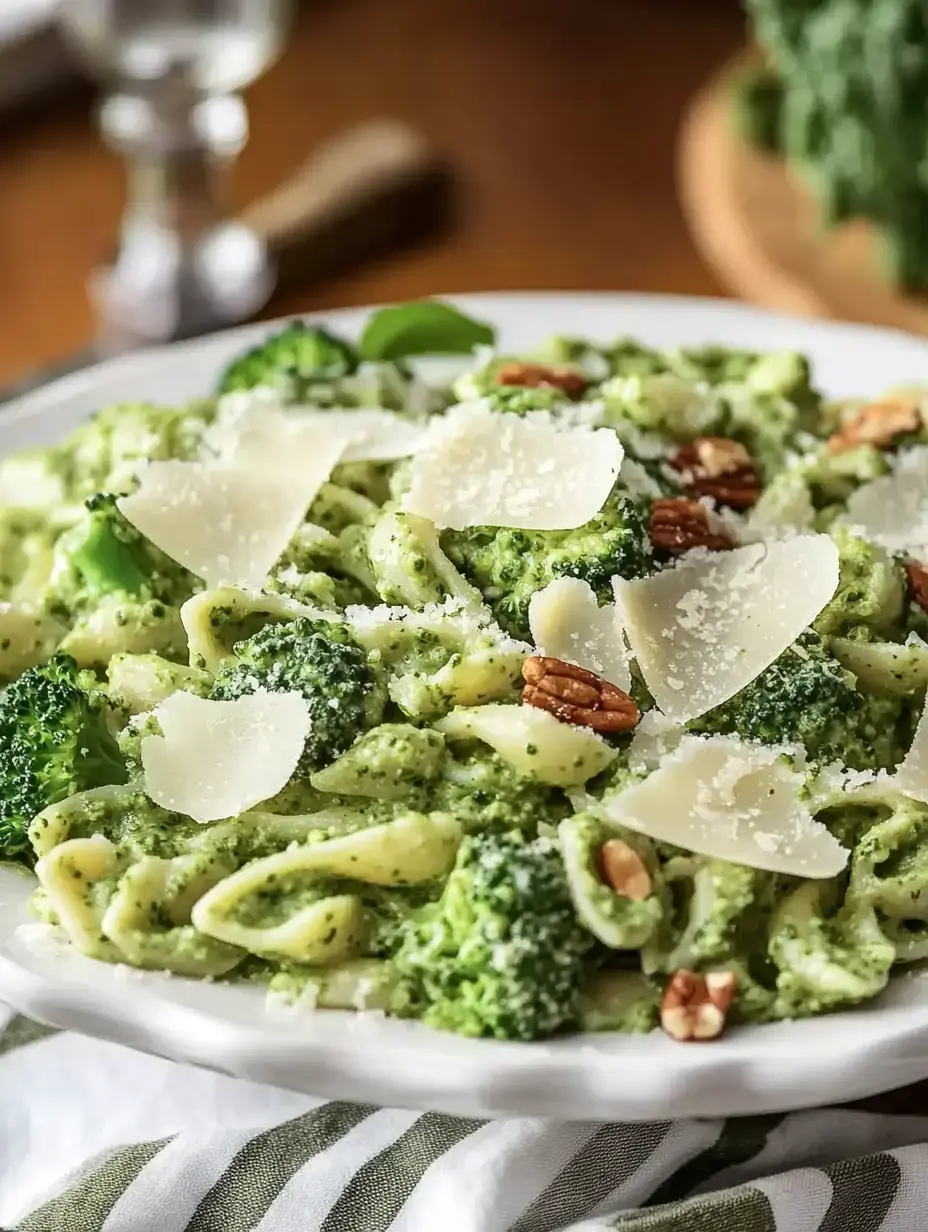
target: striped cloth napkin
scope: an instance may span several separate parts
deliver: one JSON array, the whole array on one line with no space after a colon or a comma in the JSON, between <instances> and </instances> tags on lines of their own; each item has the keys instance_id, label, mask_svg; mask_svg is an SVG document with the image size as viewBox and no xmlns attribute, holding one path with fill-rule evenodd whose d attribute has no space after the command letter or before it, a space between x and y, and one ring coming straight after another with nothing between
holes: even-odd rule
<instances>
[{"instance_id":1,"label":"striped cloth napkin","mask_svg":"<svg viewBox=\"0 0 928 1232\"><path fill-rule=\"evenodd\" d=\"M5 1232L588 1232L924 1232L928 1227L928 1116L872 1111L872 1105L738 1119L627 1124L518 1119L492 1122L318 1100L132 1052L125 1048L38 1026L0 1007L0 1228ZM927 1106L916 1089L906 1093L906 1106Z\"/></svg>"}]
</instances>

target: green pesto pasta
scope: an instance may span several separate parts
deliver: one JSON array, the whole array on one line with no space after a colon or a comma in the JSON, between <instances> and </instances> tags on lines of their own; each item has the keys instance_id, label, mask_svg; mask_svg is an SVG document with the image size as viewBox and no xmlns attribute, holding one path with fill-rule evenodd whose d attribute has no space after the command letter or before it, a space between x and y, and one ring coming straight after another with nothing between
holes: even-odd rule
<instances>
[{"instance_id":1,"label":"green pesto pasta","mask_svg":"<svg viewBox=\"0 0 928 1232\"><path fill-rule=\"evenodd\" d=\"M604 342L555 335L525 355L471 345L493 331L444 307L434 318L419 304L413 319L389 318L389 355L297 323L217 372L215 393L181 408L142 403L105 407L59 444L0 460L0 856L35 870L34 911L88 958L192 978L250 981L291 1012L374 1009L468 1036L526 1041L568 1032L645 1032L661 1026L665 992L686 971L704 994L725 987L723 1020L753 1024L833 1012L876 998L897 970L928 958L928 776L922 786L920 719L928 686L928 617L920 599L917 514L873 512L870 485L898 475L904 492L928 495L928 432L914 409L911 429L854 439L862 401L826 402L804 357L707 346L661 350L627 339ZM259 580L190 553L128 502L156 474L239 476L255 509L254 543L269 535L258 515L303 475L267 437L276 418L295 429L345 435L341 455L307 492ZM207 724L228 724L242 699L295 694L307 718L290 761L260 734L228 726L246 782L255 748L276 769L275 792L225 813L184 811L193 779L208 803L215 771L205 745L171 736L178 697ZM810 546L818 563L806 579L760 594L782 553ZM543 504L573 454L594 442L588 481ZM455 380L428 379L429 347L463 352ZM664 582L696 578L671 608L661 608ZM714 576L740 560L726 595L713 595ZM691 778L673 798L660 792L682 765ZM475 459L480 424L500 441ZM247 453L244 422L272 453ZM166 765L180 787L170 798L156 765ZM599 492L603 455L619 459ZM743 613L760 612L756 639Z\"/></svg>"}]
</instances>

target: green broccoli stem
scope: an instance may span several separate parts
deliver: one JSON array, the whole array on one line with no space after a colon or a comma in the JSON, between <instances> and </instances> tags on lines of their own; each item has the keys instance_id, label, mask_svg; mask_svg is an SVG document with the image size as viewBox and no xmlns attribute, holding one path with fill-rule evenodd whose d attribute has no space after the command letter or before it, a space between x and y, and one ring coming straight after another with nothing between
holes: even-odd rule
<instances>
[{"instance_id":1,"label":"green broccoli stem","mask_svg":"<svg viewBox=\"0 0 928 1232\"><path fill-rule=\"evenodd\" d=\"M132 595L142 592L149 580L150 570L141 563L133 546L117 534L113 518L103 511L92 513L86 524L83 536L72 548L71 559L87 590L102 595L117 591Z\"/></svg>"}]
</instances>

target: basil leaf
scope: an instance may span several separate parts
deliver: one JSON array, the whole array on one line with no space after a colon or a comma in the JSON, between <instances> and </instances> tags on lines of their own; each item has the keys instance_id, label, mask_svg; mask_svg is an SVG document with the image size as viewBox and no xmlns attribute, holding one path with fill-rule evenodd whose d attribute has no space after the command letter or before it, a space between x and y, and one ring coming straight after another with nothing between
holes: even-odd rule
<instances>
[{"instance_id":1,"label":"basil leaf","mask_svg":"<svg viewBox=\"0 0 928 1232\"><path fill-rule=\"evenodd\" d=\"M464 315L450 305L434 300L424 300L381 309L371 315L361 336L359 347L362 358L369 361L394 360L408 356L434 354L463 354L471 352L477 345L494 345L496 332L492 326Z\"/></svg>"}]
</instances>

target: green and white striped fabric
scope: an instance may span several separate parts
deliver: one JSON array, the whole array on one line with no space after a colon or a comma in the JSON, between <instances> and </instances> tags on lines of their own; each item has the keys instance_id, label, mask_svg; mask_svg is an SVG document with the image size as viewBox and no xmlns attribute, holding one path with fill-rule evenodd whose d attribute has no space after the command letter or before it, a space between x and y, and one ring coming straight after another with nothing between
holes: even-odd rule
<instances>
[{"instance_id":1,"label":"green and white striped fabric","mask_svg":"<svg viewBox=\"0 0 928 1232\"><path fill-rule=\"evenodd\" d=\"M590 1232L715 1232L924 1232L928 1225L928 1117L852 1108L740 1119L639 1124L567 1123L532 1118L489 1122L308 1098L131 1052L123 1048L37 1026L0 1008L0 1229L5 1232Z\"/></svg>"}]
</instances>

